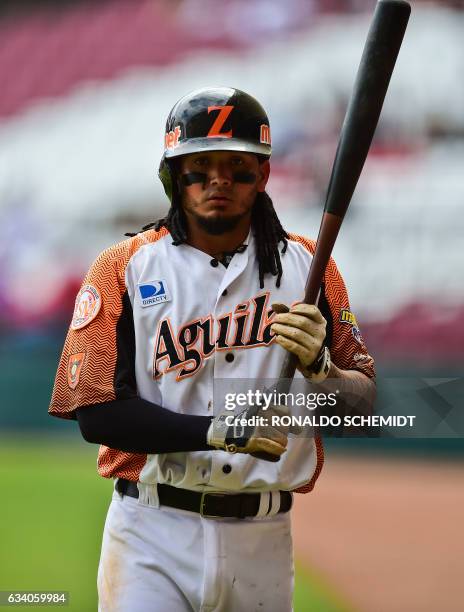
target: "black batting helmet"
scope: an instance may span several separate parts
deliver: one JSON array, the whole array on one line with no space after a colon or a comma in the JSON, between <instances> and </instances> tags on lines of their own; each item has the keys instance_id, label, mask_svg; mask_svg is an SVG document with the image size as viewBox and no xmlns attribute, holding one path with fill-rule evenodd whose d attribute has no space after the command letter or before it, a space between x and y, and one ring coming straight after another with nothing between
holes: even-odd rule
<instances>
[{"instance_id":1,"label":"black batting helmet","mask_svg":"<svg viewBox=\"0 0 464 612\"><path fill-rule=\"evenodd\" d=\"M169 199L173 202L177 188L172 160L180 156L196 152L226 150L253 153L265 159L271 156L271 140L269 122L266 112L255 98L240 90L228 87L215 87L196 90L183 97L174 105L167 119L163 156L159 168L159 175Z\"/></svg>"}]
</instances>

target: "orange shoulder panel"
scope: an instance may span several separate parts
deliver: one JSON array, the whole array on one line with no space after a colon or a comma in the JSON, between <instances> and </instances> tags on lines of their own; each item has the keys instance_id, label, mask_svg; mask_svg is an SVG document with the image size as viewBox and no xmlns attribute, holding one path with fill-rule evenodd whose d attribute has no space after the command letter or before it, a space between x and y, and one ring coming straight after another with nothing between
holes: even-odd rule
<instances>
[{"instance_id":1,"label":"orange shoulder panel","mask_svg":"<svg viewBox=\"0 0 464 612\"><path fill-rule=\"evenodd\" d=\"M97 258L86 275L77 299L72 323L68 331L57 372L49 411L52 415L64 418L73 418L75 409L82 406L109 401L115 399L113 380L117 357L116 350L116 326L122 311L122 298L126 290L125 281L125 272L128 262L141 246L158 240L167 234L167 230L163 229L158 232L151 230L137 235L105 250ZM90 286L90 299L79 304L79 296Z\"/></svg>"}]
</instances>

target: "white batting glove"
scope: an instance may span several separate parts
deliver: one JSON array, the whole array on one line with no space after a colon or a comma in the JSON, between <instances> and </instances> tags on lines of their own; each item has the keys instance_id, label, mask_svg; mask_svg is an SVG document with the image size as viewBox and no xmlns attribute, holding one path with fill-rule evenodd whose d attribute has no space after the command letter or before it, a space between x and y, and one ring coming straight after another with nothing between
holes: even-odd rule
<instances>
[{"instance_id":1,"label":"white batting glove","mask_svg":"<svg viewBox=\"0 0 464 612\"><path fill-rule=\"evenodd\" d=\"M272 309L276 313L271 329L276 335L276 342L281 346L298 357L297 367L310 382L317 383L326 379L330 368L330 353L328 348L322 346L326 336L326 321L317 306L300 303L289 309L285 304L277 303L272 305Z\"/></svg>"}]
</instances>

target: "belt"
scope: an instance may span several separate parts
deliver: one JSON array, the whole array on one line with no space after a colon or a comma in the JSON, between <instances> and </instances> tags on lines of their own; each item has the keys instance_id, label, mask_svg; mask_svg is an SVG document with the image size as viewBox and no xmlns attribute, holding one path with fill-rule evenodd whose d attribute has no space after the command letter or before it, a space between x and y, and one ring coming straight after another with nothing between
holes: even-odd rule
<instances>
[{"instance_id":1,"label":"belt","mask_svg":"<svg viewBox=\"0 0 464 612\"><path fill-rule=\"evenodd\" d=\"M256 516L260 505L261 493L251 493L233 494L198 492L158 483L157 487L160 505L176 508L198 513L202 516L212 518L242 518ZM138 483L121 478L117 480L116 489L120 494L135 498L139 498ZM280 506L278 512L288 512L292 505L292 494L287 491L280 491Z\"/></svg>"}]
</instances>

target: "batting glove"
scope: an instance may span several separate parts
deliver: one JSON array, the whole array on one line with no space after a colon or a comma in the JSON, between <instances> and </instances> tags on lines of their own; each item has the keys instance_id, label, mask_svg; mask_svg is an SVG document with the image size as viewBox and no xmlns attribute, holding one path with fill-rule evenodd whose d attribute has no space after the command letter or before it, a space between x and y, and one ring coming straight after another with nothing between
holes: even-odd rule
<instances>
[{"instance_id":1,"label":"batting glove","mask_svg":"<svg viewBox=\"0 0 464 612\"><path fill-rule=\"evenodd\" d=\"M290 415L287 407L273 404L264 410L261 406L252 405L247 407L238 414L228 411L224 411L213 419L207 433L208 444L218 449L226 450L231 453L246 453L258 458L270 461L278 461L281 455L286 451L290 426L280 424L280 417Z\"/></svg>"},{"instance_id":2,"label":"batting glove","mask_svg":"<svg viewBox=\"0 0 464 612\"><path fill-rule=\"evenodd\" d=\"M275 315L271 329L275 334L276 342L281 346L298 357L297 367L310 382L316 383L324 381L327 377L330 367L330 353L328 348L323 346L326 335L326 320L316 306L303 303L297 304L290 309L285 304L278 303L271 305Z\"/></svg>"}]
</instances>

